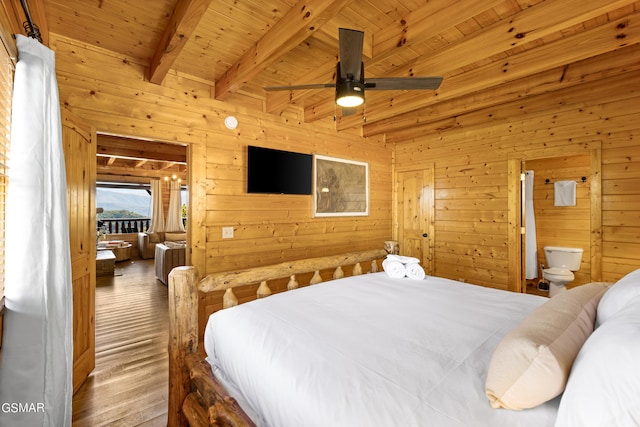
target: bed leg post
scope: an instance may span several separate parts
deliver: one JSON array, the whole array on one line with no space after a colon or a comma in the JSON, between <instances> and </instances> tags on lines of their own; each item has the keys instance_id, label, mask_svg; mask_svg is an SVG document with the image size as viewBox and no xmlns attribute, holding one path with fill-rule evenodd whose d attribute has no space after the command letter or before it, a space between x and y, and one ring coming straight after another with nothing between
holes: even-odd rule
<instances>
[{"instance_id":1,"label":"bed leg post","mask_svg":"<svg viewBox=\"0 0 640 427\"><path fill-rule=\"evenodd\" d=\"M190 379L189 372L186 366L185 357L189 353L198 351L198 288L199 276L196 268L191 266L173 268L169 275L169 319L170 323L169 350L169 387L168 426L188 426L187 420L183 414L182 409L183 402L190 391Z\"/></svg>"}]
</instances>

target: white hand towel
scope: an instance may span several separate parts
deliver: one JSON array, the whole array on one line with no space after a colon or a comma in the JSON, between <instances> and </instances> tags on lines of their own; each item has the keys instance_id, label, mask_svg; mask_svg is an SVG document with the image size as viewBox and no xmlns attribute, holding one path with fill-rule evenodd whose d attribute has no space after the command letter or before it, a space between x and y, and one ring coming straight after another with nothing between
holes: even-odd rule
<instances>
[{"instance_id":1,"label":"white hand towel","mask_svg":"<svg viewBox=\"0 0 640 427\"><path fill-rule=\"evenodd\" d=\"M406 269L404 264L400 262L388 259L384 259L382 263L383 270L386 272L389 277L399 279L406 277Z\"/></svg>"},{"instance_id":2,"label":"white hand towel","mask_svg":"<svg viewBox=\"0 0 640 427\"><path fill-rule=\"evenodd\" d=\"M394 261L399 262L403 264L408 264L419 263L420 261L418 258L405 256L396 255L392 254L389 254L385 257L391 261Z\"/></svg>"},{"instance_id":3,"label":"white hand towel","mask_svg":"<svg viewBox=\"0 0 640 427\"><path fill-rule=\"evenodd\" d=\"M409 279L418 280L423 280L426 276L424 269L418 264L417 263L414 263L406 265L406 275Z\"/></svg>"},{"instance_id":4,"label":"white hand towel","mask_svg":"<svg viewBox=\"0 0 640 427\"><path fill-rule=\"evenodd\" d=\"M569 181L556 181L554 184L554 206L576 206L576 181L571 180Z\"/></svg>"}]
</instances>

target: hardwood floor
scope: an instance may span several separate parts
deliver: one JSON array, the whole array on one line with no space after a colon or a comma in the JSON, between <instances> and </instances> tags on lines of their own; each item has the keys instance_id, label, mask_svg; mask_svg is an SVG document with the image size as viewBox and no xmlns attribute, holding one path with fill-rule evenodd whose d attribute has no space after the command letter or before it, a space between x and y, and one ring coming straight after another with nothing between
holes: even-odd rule
<instances>
[{"instance_id":1,"label":"hardwood floor","mask_svg":"<svg viewBox=\"0 0 640 427\"><path fill-rule=\"evenodd\" d=\"M73 427L96 426L167 426L168 376L168 313L167 288L155 278L153 260L136 260L116 263L116 277L98 277L96 289L96 368L73 398Z\"/></svg>"}]
</instances>

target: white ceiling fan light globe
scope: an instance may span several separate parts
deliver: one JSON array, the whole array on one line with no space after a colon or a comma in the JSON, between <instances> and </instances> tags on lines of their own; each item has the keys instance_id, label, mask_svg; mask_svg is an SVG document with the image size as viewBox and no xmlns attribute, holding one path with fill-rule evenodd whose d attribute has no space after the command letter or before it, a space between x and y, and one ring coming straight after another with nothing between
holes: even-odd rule
<instances>
[{"instance_id":1,"label":"white ceiling fan light globe","mask_svg":"<svg viewBox=\"0 0 640 427\"><path fill-rule=\"evenodd\" d=\"M355 107L359 106L363 104L364 100L362 97L351 95L347 96L344 96L340 98L337 99L336 102L339 106L344 107Z\"/></svg>"}]
</instances>

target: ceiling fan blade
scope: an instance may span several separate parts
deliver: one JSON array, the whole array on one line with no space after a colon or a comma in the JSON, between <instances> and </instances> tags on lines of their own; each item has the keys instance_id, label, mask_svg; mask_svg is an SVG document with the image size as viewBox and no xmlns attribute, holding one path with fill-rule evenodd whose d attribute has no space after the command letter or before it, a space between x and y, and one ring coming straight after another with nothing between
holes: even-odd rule
<instances>
[{"instance_id":1,"label":"ceiling fan blade","mask_svg":"<svg viewBox=\"0 0 640 427\"><path fill-rule=\"evenodd\" d=\"M339 28L339 35L340 63L340 77L346 79L348 74L352 74L354 80L359 81L361 77L362 51L363 51L364 33L360 31L342 28Z\"/></svg>"},{"instance_id":2,"label":"ceiling fan blade","mask_svg":"<svg viewBox=\"0 0 640 427\"><path fill-rule=\"evenodd\" d=\"M264 90L269 91L293 90L321 89L328 88L335 88L335 83L326 83L324 84L304 84L300 85L282 86L270 86L264 87Z\"/></svg>"},{"instance_id":3,"label":"ceiling fan blade","mask_svg":"<svg viewBox=\"0 0 640 427\"><path fill-rule=\"evenodd\" d=\"M371 78L366 80L365 84L365 88L369 90L404 90L427 89L433 90L438 89L443 79L442 77L409 77L405 78Z\"/></svg>"}]
</instances>

